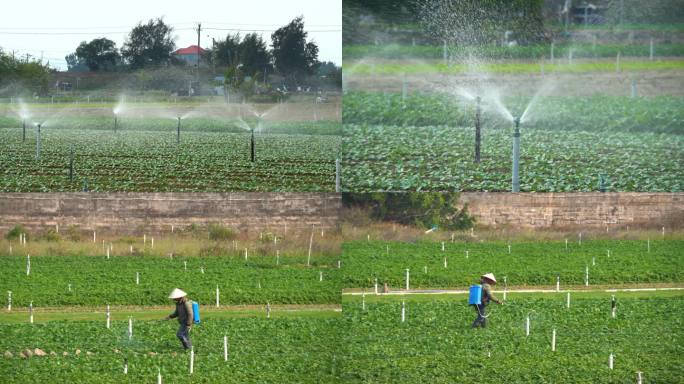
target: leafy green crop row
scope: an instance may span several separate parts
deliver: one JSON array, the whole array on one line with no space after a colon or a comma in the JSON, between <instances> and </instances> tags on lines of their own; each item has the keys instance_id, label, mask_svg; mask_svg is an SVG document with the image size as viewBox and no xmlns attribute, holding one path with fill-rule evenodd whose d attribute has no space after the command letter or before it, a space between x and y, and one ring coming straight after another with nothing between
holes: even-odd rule
<instances>
[{"instance_id":1,"label":"leafy green crop row","mask_svg":"<svg viewBox=\"0 0 684 384\"><path fill-rule=\"evenodd\" d=\"M11 192L54 191L80 191L86 179L90 191L145 191L162 192L167 191L184 192L237 190L244 191L333 191L335 187L335 161L341 140L339 136L317 135L256 134L256 162L250 162L250 133L181 132L181 143L177 146L175 128L171 125L167 131L119 131L54 129L42 128L41 137L42 148L40 160L35 160L36 148L35 129L28 130L26 142L22 142L22 128L0 129L0 191ZM72 147L74 151L74 181L69 181L69 154Z\"/></svg>"},{"instance_id":2,"label":"leafy green crop row","mask_svg":"<svg viewBox=\"0 0 684 384\"><path fill-rule=\"evenodd\" d=\"M684 372L680 357L684 351L680 339L682 330L680 316L684 308L684 297L637 299L617 296L617 318L610 318L610 297L595 299L574 299L570 308L565 308L564 294L555 294L541 299L510 298L505 305L490 308L487 328L474 330L469 327L476 313L463 296L448 300L438 299L421 302L406 298L406 321L401 323L401 302L393 300L366 303L366 309L362 311L360 298L345 300L343 310L345 323L343 328L342 381L352 383L479 383L483 382L532 383L634 383L638 372L642 372L644 382L680 382ZM551 340L554 327L557 333L555 353L551 351ZM530 315L530 336L525 337L525 318ZM608 362L611 352L614 356L614 369L609 369Z\"/></svg>"},{"instance_id":3,"label":"leafy green crop row","mask_svg":"<svg viewBox=\"0 0 684 384\"><path fill-rule=\"evenodd\" d=\"M386 283L392 288L403 288L405 283L405 269L409 267L411 288L465 287L477 282L481 274L493 272L501 282L506 275L509 286L544 285L555 285L558 274L562 285L584 285L585 267L589 267L589 285L670 282L684 281L684 242L680 240L651 240L649 253L647 241L625 240L601 240L583 241L581 246L576 239L570 239L567 250L564 242L511 242L511 254L508 253L508 244L503 242L471 243L445 243L445 251L441 251L441 244L429 242L410 243L384 242L352 242L343 244L344 264L343 286L351 288L372 288L376 277L380 285ZM443 268L446 257L448 268Z\"/></svg>"},{"instance_id":4,"label":"leafy green crop row","mask_svg":"<svg viewBox=\"0 0 684 384\"><path fill-rule=\"evenodd\" d=\"M26 276L26 256L0 256L0 262L3 278L0 282L0 292L13 291L13 305L25 307L32 301L35 306L57 306L147 305L168 304L168 295L175 286L186 290L192 299L205 304L215 304L216 285L220 290L220 301L222 305L234 304L297 303L340 303L340 271L337 267L338 256L324 256L312 255L311 266L306 266L307 256L281 256L278 265L275 256L255 256L246 261L241 257L177 258L171 259L167 258L136 256L119 256L110 258L89 256L55 256L31 257L31 274ZM2 302L6 305L7 298L3 292ZM139 285L136 284L136 273L139 273ZM319 281L321 271L324 281Z\"/></svg>"},{"instance_id":5,"label":"leafy green crop row","mask_svg":"<svg viewBox=\"0 0 684 384\"><path fill-rule=\"evenodd\" d=\"M568 97L547 96L540 99L533 105L528 119L523 122L523 128L533 127L556 131L635 132L646 132L684 134L684 98L671 96L634 98L614 96ZM346 92L344 99L343 117L345 124L378 124L408 126L448 125L453 126L474 126L475 102L465 103L459 97L436 94L409 94L404 100L399 93ZM510 128L511 123L506 121L485 100L482 115L484 130L500 127ZM508 106L514 116L521 116L530 98L511 97L503 100L503 104Z\"/></svg>"},{"instance_id":6,"label":"leafy green crop row","mask_svg":"<svg viewBox=\"0 0 684 384\"><path fill-rule=\"evenodd\" d=\"M458 128L446 126L420 127L345 125L345 134L342 147L342 190L360 192L408 190L511 191L511 163L512 129L492 129L484 126L482 136L482 163L474 164L475 133L473 128ZM520 191L550 192L571 191L599 191L599 175L606 177L605 186L608 191L654 191L677 192L684 190L684 142L681 135L642 133L567 131L522 127L521 132Z\"/></svg>"},{"instance_id":7,"label":"leafy green crop row","mask_svg":"<svg viewBox=\"0 0 684 384\"><path fill-rule=\"evenodd\" d=\"M334 382L340 370L334 354L338 347L338 328L341 321L338 316L325 319L287 318L238 318L227 320L205 319L202 324L194 327L191 334L195 348L194 374L189 376L189 354L182 351L175 334L177 322L134 321L133 340L127 340L127 321L113 321L111 329L106 329L103 322L53 322L45 324L0 325L0 331L4 335L0 343L0 350L12 352L13 358L0 357L0 370L3 374L2 383L93 383L156 382L159 368L164 382L241 383L250 382L273 383L291 382L304 383ZM54 351L59 355L23 359L18 356L19 350L41 348L47 352ZM223 355L223 336L228 336L229 358L225 363ZM128 374L123 373L124 358L128 363ZM82 353L75 356L75 349L80 349ZM62 352L68 352L69 356L62 356Z\"/></svg>"},{"instance_id":8,"label":"leafy green crop row","mask_svg":"<svg viewBox=\"0 0 684 384\"><path fill-rule=\"evenodd\" d=\"M345 45L343 49L344 60L372 58L393 59L442 59L444 52L442 46L408 45L388 45L379 47L374 45ZM448 47L447 52L450 57L466 59L471 54L478 58L486 60L507 59L538 59L544 55L548 60L551 56L551 46L547 45L540 45L505 47L497 46L473 47ZM615 57L619 52L625 57L648 57L650 53L650 44L605 44L578 43L574 44L557 44L554 48L554 58L567 58L571 49L573 53L573 57L580 58ZM684 56L684 44L654 44L654 56Z\"/></svg>"},{"instance_id":9,"label":"leafy green crop row","mask_svg":"<svg viewBox=\"0 0 684 384\"><path fill-rule=\"evenodd\" d=\"M343 70L346 75L372 75L425 74L435 73L454 74L472 72L472 66L461 64L448 64L440 62L385 62L376 64L365 62L353 63L345 65ZM617 70L616 62L603 60L597 61L586 61L569 63L565 60L554 64L545 62L543 70L547 73L577 73L600 72L612 72ZM482 64L478 70L488 73L515 74L534 74L542 72L541 61L536 62L498 62ZM684 60L651 61L621 60L619 67L620 71L629 72L657 71L662 70L679 70L684 69Z\"/></svg>"},{"instance_id":10,"label":"leafy green crop row","mask_svg":"<svg viewBox=\"0 0 684 384\"><path fill-rule=\"evenodd\" d=\"M341 135L341 123L332 121L303 121L301 122L289 122L265 123L260 132L278 134L329 135ZM114 117L101 116L63 116L49 120L44 129L73 130L97 130L114 131ZM182 120L181 133L190 132L238 133L247 132L236 120L216 118L189 118ZM164 131L175 134L177 126L177 120L172 118L132 117L118 117L117 130L121 132L138 131ZM14 128L21 127L22 123L19 119L9 116L0 116L0 128ZM246 120L252 127L257 121Z\"/></svg>"}]
</instances>

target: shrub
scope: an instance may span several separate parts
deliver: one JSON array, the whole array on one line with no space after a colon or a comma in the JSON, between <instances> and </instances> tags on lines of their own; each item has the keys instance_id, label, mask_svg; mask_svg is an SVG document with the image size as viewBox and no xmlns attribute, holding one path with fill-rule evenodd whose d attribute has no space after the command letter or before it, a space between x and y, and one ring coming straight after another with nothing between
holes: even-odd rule
<instances>
[{"instance_id":1,"label":"shrub","mask_svg":"<svg viewBox=\"0 0 684 384\"><path fill-rule=\"evenodd\" d=\"M206 227L209 233L209 239L214 240L231 240L235 238L236 234L232 229L223 226L219 224L210 224Z\"/></svg>"},{"instance_id":2,"label":"shrub","mask_svg":"<svg viewBox=\"0 0 684 384\"><path fill-rule=\"evenodd\" d=\"M26 238L28 241L29 235L23 225L17 225L12 228L12 229L8 231L5 237L8 240L14 240L19 238L19 237L22 233L26 234Z\"/></svg>"}]
</instances>

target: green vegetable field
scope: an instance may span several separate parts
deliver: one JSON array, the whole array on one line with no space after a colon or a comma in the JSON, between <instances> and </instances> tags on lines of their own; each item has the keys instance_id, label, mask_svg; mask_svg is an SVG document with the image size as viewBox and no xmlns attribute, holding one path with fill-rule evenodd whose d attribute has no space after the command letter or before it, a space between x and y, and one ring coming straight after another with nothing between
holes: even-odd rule
<instances>
[{"instance_id":1,"label":"green vegetable field","mask_svg":"<svg viewBox=\"0 0 684 384\"><path fill-rule=\"evenodd\" d=\"M364 310L361 297L346 298L343 303L345 343L342 378L345 382L402 383L479 383L483 382L550 383L634 383L640 371L644 382L679 383L684 375L684 367L680 358L684 351L681 341L682 326L680 316L684 308L684 297L679 293L650 293L644 294L617 293L616 318L611 317L611 294L576 295L567 309L563 293L543 295L511 295L503 306L490 306L487 329L471 329L470 325L476 317L465 296L416 297L398 298L367 296ZM557 333L555 353L551 349L553 329ZM525 325L528 315L530 319L530 334L526 336ZM401 321L402 300L405 301L405 323ZM613 369L609 369L609 357L613 353Z\"/></svg>"},{"instance_id":2,"label":"green vegetable field","mask_svg":"<svg viewBox=\"0 0 684 384\"><path fill-rule=\"evenodd\" d=\"M2 383L82 383L105 382L111 383L156 382L160 371L163 382L241 383L248 382L277 383L288 382L309 383L332 382L339 376L338 360L333 354L338 348L339 315L331 312L314 316L292 317L277 317L253 316L219 319L207 314L201 324L194 326L191 335L195 348L194 373L189 375L189 353L183 351L174 335L178 325L175 321L166 322L133 320L133 337L128 340L128 321L113 321L109 330L103 322L88 321L74 322L59 321L42 324L0 324L0 331L4 336L0 342L0 349L5 355L0 361L0 369L3 373ZM37 347L49 355L21 358L19 354L29 348L33 352ZM226 335L228 342L228 361L224 361L223 339ZM129 366L125 375L123 369L125 361Z\"/></svg>"},{"instance_id":3,"label":"green vegetable field","mask_svg":"<svg viewBox=\"0 0 684 384\"><path fill-rule=\"evenodd\" d=\"M430 242L407 243L374 241L368 242L350 242L343 244L344 263L343 274L343 286L347 288L365 288L372 291L376 279L381 286L386 282L391 289L403 289L405 285L405 269L410 269L410 288L427 288L466 287L478 281L480 275L486 272L493 272L502 283L506 276L509 288L517 286L555 286L556 278L560 275L561 285L584 285L586 268L589 267L589 284L617 286L627 284L677 283L684 280L684 240L650 240L650 252L648 240L589 240L585 238L581 245L577 238L569 239L567 250L564 241L511 242L510 255L507 242L445 242L443 252L440 243ZM446 257L448 267L443 266Z\"/></svg>"},{"instance_id":4,"label":"green vegetable field","mask_svg":"<svg viewBox=\"0 0 684 384\"><path fill-rule=\"evenodd\" d=\"M291 126L281 128L286 133L257 133L255 139L255 163L250 160L250 135L249 131L233 132L181 130L181 144L176 144L176 130L173 123L163 130L157 124L153 130L121 130L54 128L45 127L41 131L41 158L36 159L36 129L28 129L26 141L22 142L22 127L0 128L0 192L23 192L82 191L86 183L89 191L189 192L231 191L335 191L335 160L339 151L340 137L328 134L319 135L290 134ZM73 148L73 175L70 180L70 153Z\"/></svg>"},{"instance_id":5,"label":"green vegetable field","mask_svg":"<svg viewBox=\"0 0 684 384\"><path fill-rule=\"evenodd\" d=\"M169 305L168 295L175 286L186 290L191 298L203 304L215 305L217 285L221 305L240 304L310 304L339 303L340 293L340 271L337 267L338 256L312 255L310 266L306 266L307 256L281 256L279 260L274 256L249 256L246 262L243 257L177 257L172 259L150 256L118 256L109 258L90 256L31 256L30 275L26 275L27 256L0 256L0 265L4 275L0 283L3 305L7 305L7 291L12 291L13 306L26 308L32 300L34 308L59 306L150 305Z\"/></svg>"},{"instance_id":6,"label":"green vegetable field","mask_svg":"<svg viewBox=\"0 0 684 384\"><path fill-rule=\"evenodd\" d=\"M417 190L511 191L511 154L513 125L495 111L483 106L482 125L481 163L474 163L475 132L474 125L474 105L465 104L456 97L433 95L412 95L402 100L401 94L351 92L345 95L342 176L343 189L348 191ZM521 191L549 192L568 191L595 191L599 189L599 174L605 178L605 188L610 191L653 191L676 192L684 190L684 142L682 138L684 123L684 105L681 97L636 98L598 96L589 98L567 97L546 97L533 105L528 120L521 124L521 142L520 175ZM527 99L516 98L505 101L515 117L521 115Z\"/></svg>"}]
</instances>

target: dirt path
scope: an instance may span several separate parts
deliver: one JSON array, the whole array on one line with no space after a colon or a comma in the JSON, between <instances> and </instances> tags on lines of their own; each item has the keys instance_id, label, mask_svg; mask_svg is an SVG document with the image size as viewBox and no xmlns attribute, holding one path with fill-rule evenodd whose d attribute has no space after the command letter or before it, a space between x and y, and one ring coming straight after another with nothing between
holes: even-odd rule
<instances>
[{"instance_id":1,"label":"dirt path","mask_svg":"<svg viewBox=\"0 0 684 384\"><path fill-rule=\"evenodd\" d=\"M560 290L556 290L555 287L542 286L538 287L525 287L505 290L508 293L547 293L570 292L603 292L607 293L612 292L632 292L677 291L684 290L684 287L674 284L670 285L666 284L653 284L651 285L640 285L616 287L604 286L571 286L565 287L561 286ZM407 290L390 290L388 293L378 292L378 295L428 295L432 294L436 295L451 294L467 294L469 290L461 289L411 289ZM356 289L351 290L346 290L341 294L349 296L359 296L364 294L362 290ZM496 289L492 292L499 293L503 293L504 289ZM375 295L375 292L373 290L364 293L368 295Z\"/></svg>"}]
</instances>

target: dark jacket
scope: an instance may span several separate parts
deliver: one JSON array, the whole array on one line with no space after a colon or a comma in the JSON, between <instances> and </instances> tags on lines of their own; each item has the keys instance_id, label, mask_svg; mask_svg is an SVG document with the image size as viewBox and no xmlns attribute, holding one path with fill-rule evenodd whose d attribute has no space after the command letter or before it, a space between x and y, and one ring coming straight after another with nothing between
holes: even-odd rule
<instances>
[{"instance_id":1,"label":"dark jacket","mask_svg":"<svg viewBox=\"0 0 684 384\"><path fill-rule=\"evenodd\" d=\"M189 326L193 325L193 315L192 302L186 296L176 303L176 309L169 317L178 319L179 324Z\"/></svg>"},{"instance_id":2,"label":"dark jacket","mask_svg":"<svg viewBox=\"0 0 684 384\"><path fill-rule=\"evenodd\" d=\"M499 299L497 298L492 294L491 287L487 282L481 281L482 291L482 305L486 305L491 301L499 302Z\"/></svg>"}]
</instances>

